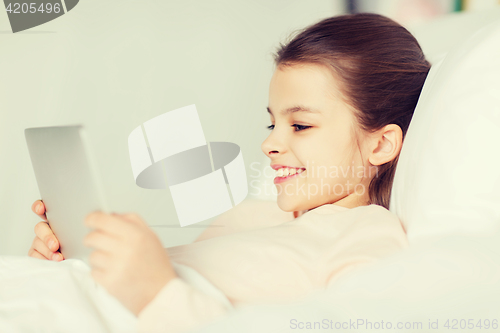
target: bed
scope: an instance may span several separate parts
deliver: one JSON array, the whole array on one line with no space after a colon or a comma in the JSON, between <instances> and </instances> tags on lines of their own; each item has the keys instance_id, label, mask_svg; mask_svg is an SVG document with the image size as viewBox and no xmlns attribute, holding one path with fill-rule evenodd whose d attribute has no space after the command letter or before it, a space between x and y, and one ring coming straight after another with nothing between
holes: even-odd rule
<instances>
[{"instance_id":1,"label":"bed","mask_svg":"<svg viewBox=\"0 0 500 333\"><path fill-rule=\"evenodd\" d=\"M330 291L312 295L303 301L287 305L272 305L247 307L201 329L196 332L290 332L310 328L360 332L372 329L380 329L383 320L392 332L459 329L495 330L500 319L500 171L500 79L500 20L496 20L476 32L472 37L458 44L434 63L423 90L402 150L393 186L390 210L400 217L410 240L410 249L382 261L373 267L342 277ZM27 257L0 256L0 332L135 332L136 318L90 278L89 267L79 260L66 260L62 263L46 262ZM207 292L211 292L203 278L178 266L178 272Z\"/></svg>"}]
</instances>

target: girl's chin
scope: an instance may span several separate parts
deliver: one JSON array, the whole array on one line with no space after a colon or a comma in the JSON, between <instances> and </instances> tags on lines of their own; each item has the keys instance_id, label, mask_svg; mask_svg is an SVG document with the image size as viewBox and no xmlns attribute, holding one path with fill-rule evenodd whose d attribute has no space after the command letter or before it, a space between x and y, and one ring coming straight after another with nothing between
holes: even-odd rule
<instances>
[{"instance_id":1,"label":"girl's chin","mask_svg":"<svg viewBox=\"0 0 500 333\"><path fill-rule=\"evenodd\" d=\"M280 209L286 212L290 212L304 210L308 208L303 208L301 204L302 203L299 198L295 198L291 196L282 195L278 195L277 199L277 203Z\"/></svg>"}]
</instances>

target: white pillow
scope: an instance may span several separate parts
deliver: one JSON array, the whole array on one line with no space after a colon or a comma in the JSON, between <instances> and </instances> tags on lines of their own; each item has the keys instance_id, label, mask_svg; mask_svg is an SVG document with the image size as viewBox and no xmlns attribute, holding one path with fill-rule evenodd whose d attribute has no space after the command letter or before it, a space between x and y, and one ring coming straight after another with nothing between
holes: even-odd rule
<instances>
[{"instance_id":1,"label":"white pillow","mask_svg":"<svg viewBox=\"0 0 500 333\"><path fill-rule=\"evenodd\" d=\"M407 232L410 242L424 236L441 235L455 232L469 234L487 234L500 228L500 19L476 32L470 39L452 49L440 63L433 66L425 83L403 145L394 180L390 205L390 210L399 216Z\"/></svg>"}]
</instances>

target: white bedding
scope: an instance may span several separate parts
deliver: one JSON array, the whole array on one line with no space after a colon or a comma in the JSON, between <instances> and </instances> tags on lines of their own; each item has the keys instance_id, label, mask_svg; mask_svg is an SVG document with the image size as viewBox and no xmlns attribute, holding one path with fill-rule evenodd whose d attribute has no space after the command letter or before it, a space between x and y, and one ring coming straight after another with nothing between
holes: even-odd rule
<instances>
[{"instance_id":1,"label":"white bedding","mask_svg":"<svg viewBox=\"0 0 500 333\"><path fill-rule=\"evenodd\" d=\"M137 318L123 306L102 287L94 282L90 274L90 267L80 260L76 259L68 259L61 262L45 261L36 258L16 256L0 256L0 332L128 332L135 332Z\"/></svg>"},{"instance_id":2,"label":"white bedding","mask_svg":"<svg viewBox=\"0 0 500 333\"><path fill-rule=\"evenodd\" d=\"M0 332L4 333L11 332L69 332L73 333L136 332L137 318L101 286L94 282L90 274L90 267L81 260L69 259L60 262L46 261L34 258L21 256L0 256ZM180 277L198 289L213 296L230 305L226 297L201 275L189 267L173 263L174 268Z\"/></svg>"}]
</instances>

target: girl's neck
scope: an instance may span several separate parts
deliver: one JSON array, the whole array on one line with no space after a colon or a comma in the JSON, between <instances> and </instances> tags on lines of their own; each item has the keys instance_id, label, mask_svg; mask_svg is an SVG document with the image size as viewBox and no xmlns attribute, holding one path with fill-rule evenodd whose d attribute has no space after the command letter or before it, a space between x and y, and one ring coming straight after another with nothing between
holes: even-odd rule
<instances>
[{"instance_id":1,"label":"girl's neck","mask_svg":"<svg viewBox=\"0 0 500 333\"><path fill-rule=\"evenodd\" d=\"M360 206L368 205L370 204L368 195L361 196L355 195L353 196L349 196L337 201L331 203L333 204L347 208L354 208ZM310 209L306 210L298 211L293 211L293 214L294 218L297 218L310 210Z\"/></svg>"}]
</instances>

